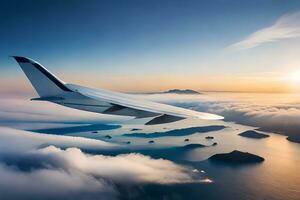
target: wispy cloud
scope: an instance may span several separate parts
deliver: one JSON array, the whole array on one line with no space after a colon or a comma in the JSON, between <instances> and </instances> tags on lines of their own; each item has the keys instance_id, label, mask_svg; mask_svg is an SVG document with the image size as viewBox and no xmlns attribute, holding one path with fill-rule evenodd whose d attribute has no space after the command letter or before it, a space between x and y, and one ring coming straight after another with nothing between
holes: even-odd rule
<instances>
[{"instance_id":1,"label":"wispy cloud","mask_svg":"<svg viewBox=\"0 0 300 200\"><path fill-rule=\"evenodd\" d=\"M253 48L261 45L265 43L273 42L278 41L289 38L293 38L300 37L300 11L299 11L291 13L287 14L286 14L280 17L273 25L259 30L251 34L243 40L233 44L229 46L229 49L234 50L240 50Z\"/></svg>"},{"instance_id":2,"label":"wispy cloud","mask_svg":"<svg viewBox=\"0 0 300 200\"><path fill-rule=\"evenodd\" d=\"M85 124L98 124L100 123L107 124L119 122L130 119L130 117L119 117L108 115L102 115L98 113L94 113L77 110L57 105L47 102L34 102L27 99L17 98L2 98L0 101L0 124L3 126L7 126L20 129L35 129L50 128L49 124L53 123L54 127L62 126L65 126ZM46 127L42 124L45 123ZM29 126L25 125L28 124Z\"/></svg>"}]
</instances>

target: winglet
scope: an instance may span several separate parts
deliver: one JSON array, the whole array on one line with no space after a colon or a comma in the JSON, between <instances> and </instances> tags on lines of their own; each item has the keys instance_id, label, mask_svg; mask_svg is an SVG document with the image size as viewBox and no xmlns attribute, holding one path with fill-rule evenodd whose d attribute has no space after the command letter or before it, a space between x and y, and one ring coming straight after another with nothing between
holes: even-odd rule
<instances>
[{"instance_id":1,"label":"winglet","mask_svg":"<svg viewBox=\"0 0 300 200\"><path fill-rule=\"evenodd\" d=\"M45 68L42 65L35 61L26 57L18 56L10 56L12 57L16 60L31 83L32 85L39 95L41 97L55 96L60 94L64 92L72 92L65 84L64 82L60 80L54 75Z\"/></svg>"},{"instance_id":2,"label":"winglet","mask_svg":"<svg viewBox=\"0 0 300 200\"><path fill-rule=\"evenodd\" d=\"M31 62L30 59L26 58L27 57L15 56L9 56L12 57L19 63L30 63Z\"/></svg>"}]
</instances>

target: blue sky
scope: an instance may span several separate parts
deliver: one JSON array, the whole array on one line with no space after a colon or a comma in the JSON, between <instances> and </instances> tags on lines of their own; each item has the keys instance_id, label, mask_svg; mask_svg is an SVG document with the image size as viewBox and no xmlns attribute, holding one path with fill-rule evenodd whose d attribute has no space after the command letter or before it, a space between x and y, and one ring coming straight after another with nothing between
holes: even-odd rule
<instances>
[{"instance_id":1,"label":"blue sky","mask_svg":"<svg viewBox=\"0 0 300 200\"><path fill-rule=\"evenodd\" d=\"M112 89L133 91L136 80L140 83L139 90L158 90L175 86L181 88L180 84L167 84L168 81L172 82L179 77L182 87L191 87L195 89L214 90L215 86L211 87L199 82L195 84L196 77L239 74L281 72L277 63L291 58L278 58L274 60L275 64L269 61L271 56L276 57L282 54L283 44L285 49L298 48L294 45L299 43L299 39L287 40L282 44L272 43L253 48L229 53L225 50L231 45L240 41L257 31L275 23L280 17L300 10L300 1L281 1L277 0L269 1L248 1L244 0L238 1L223 0L207 1L178 1L174 0L154 1L137 0L123 1L106 1L1 1L0 6L0 23L1 27L0 42L0 66L2 78L13 77L18 77L22 75L15 62L7 55L22 55L35 59L62 78L80 83L86 83L86 78L93 77L90 85L110 88L109 82L120 82L120 87L116 83ZM156 81L164 82L161 88L159 84L153 85L146 83ZM190 76L193 83L183 81ZM69 73L73 71L73 78ZM152 77L163 77L158 79Z\"/></svg>"}]
</instances>

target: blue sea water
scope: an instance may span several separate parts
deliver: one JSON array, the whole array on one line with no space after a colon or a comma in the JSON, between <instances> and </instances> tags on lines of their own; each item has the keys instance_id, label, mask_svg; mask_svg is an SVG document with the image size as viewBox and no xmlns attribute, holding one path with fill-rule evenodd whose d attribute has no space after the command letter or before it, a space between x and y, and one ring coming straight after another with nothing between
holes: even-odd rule
<instances>
[{"instance_id":1,"label":"blue sea water","mask_svg":"<svg viewBox=\"0 0 300 200\"><path fill-rule=\"evenodd\" d=\"M192 166L199 171L204 171L204 176L213 182L188 184L168 185L148 185L133 198L141 198L146 196L157 199L192 199L196 198L203 199L269 199L280 200L285 199L298 200L300 196L300 144L288 141L285 136L267 132L271 136L263 139L256 139L241 137L238 134L246 130L251 130L255 128L228 122L219 121L217 122L195 121L185 121L172 124L156 126L155 127L129 124L122 124L122 128L107 130L100 130L96 133L88 132L73 133L67 135L72 135L86 137L103 140L123 145L130 150L118 152L120 153L138 152L154 157L168 159L181 164ZM238 166L225 164L218 164L207 161L209 157L217 153L226 153L234 150L237 150L258 155L266 159L263 163ZM202 126L209 125L223 125L227 127L221 130L202 133L196 132L189 135L179 136L169 136L153 138L154 144L147 143L150 139L146 137L127 137L122 135L126 133L142 132L151 134L154 131L162 131L178 129L184 132L184 128ZM207 147L184 149L176 151L169 150L175 147L181 147L189 144L199 144L206 145ZM133 127L143 129L138 131L130 131ZM214 140L208 140L204 138L207 136L213 136ZM104 138L107 135L111 135L111 139ZM97 152L104 154L110 154L110 152ZM215 142L219 144L215 146L210 146ZM132 144L125 144L128 140ZM119 154L116 151L113 155ZM183 141L188 138L188 142Z\"/></svg>"}]
</instances>

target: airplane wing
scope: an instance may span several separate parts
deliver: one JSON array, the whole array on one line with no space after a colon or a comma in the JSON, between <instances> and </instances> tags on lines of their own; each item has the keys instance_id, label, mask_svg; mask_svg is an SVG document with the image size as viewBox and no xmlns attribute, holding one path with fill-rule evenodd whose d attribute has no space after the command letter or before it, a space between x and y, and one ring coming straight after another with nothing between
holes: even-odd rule
<instances>
[{"instance_id":1,"label":"airplane wing","mask_svg":"<svg viewBox=\"0 0 300 200\"><path fill-rule=\"evenodd\" d=\"M195 118L209 120L213 120L224 119L221 116L208 113L199 112L187 109L155 102L145 100L135 95L126 94L120 93L104 90L94 89L72 84L66 84L67 87L74 91L76 91L81 94L96 100L108 102L113 105L110 113L112 114L123 109L127 109L127 113L136 111L136 117L140 118L145 117L158 116L146 124L155 124L161 122L171 122L176 121L187 118Z\"/></svg>"},{"instance_id":2,"label":"airplane wing","mask_svg":"<svg viewBox=\"0 0 300 200\"><path fill-rule=\"evenodd\" d=\"M106 114L129 116L133 116L137 118L143 118L152 117L152 119L145 124L150 125L174 122L187 118L195 118L209 120L216 120L223 119L222 116L190 110L160 103L145 100L137 95L133 95L116 92L100 89L95 89L73 84L67 84L60 80L40 64L33 60L25 57L13 56L19 64L29 80L39 95L41 97L32 99L33 100L41 100L48 101L72 108L94 112Z\"/></svg>"}]
</instances>

